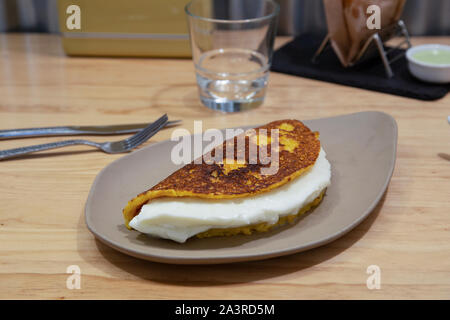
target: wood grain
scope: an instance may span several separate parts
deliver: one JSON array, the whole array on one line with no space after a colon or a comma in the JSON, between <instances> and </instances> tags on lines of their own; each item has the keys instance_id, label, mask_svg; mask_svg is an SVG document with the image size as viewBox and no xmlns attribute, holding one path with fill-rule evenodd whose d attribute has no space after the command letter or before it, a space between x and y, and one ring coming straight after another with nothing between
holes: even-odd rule
<instances>
[{"instance_id":1,"label":"wood grain","mask_svg":"<svg viewBox=\"0 0 450 320\"><path fill-rule=\"evenodd\" d=\"M323 298L450 298L450 129L446 119L450 112L450 95L436 102L424 102L275 73L271 74L267 99L263 106L252 111L236 114L222 114L206 109L198 100L192 63L188 60L154 59L70 58L64 56L58 35L0 35L0 129L71 124L109 124L151 121L166 111L171 119L183 119L183 127L192 130L195 118L203 120L204 128L220 128L263 123L282 118L311 119L368 110L385 111L396 118L399 129L398 154L395 172L385 198L369 218L347 235L326 246L303 253L265 261L213 266L177 266L146 262L121 254L96 241L84 223L84 204L92 182L98 171L122 155L109 155L84 147L57 150L20 159L0 162L0 298L44 298L69 299L90 298L211 299L272 298L276 299ZM381 268L381 290L369 290L366 286L366 268L373 263ZM81 290L66 289L66 267L77 264L81 269ZM1 149L58 140L62 138L35 138L24 140L0 141ZM413 39L415 44L430 42L450 43L448 38ZM146 144L168 139L173 130L164 130ZM112 137L95 137L99 141L107 141Z\"/></svg>"}]
</instances>

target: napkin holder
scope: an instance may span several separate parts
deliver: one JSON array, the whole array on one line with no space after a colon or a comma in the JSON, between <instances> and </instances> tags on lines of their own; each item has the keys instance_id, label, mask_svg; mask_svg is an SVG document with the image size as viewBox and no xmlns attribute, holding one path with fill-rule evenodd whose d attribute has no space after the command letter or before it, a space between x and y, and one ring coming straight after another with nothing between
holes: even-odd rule
<instances>
[{"instance_id":1,"label":"napkin holder","mask_svg":"<svg viewBox=\"0 0 450 320\"><path fill-rule=\"evenodd\" d=\"M386 77L391 79L394 75L391 66L394 62L405 55L405 51L398 52L398 49L400 49L406 45L406 49L411 47L410 37L405 24L401 19L395 23L380 30L367 39L354 62L349 65L350 68L372 57L378 53L384 66ZM327 34L312 59L312 63L317 63L320 56L323 51L330 47L330 35ZM401 41L394 47L386 47L385 43L395 37L400 37Z\"/></svg>"},{"instance_id":2,"label":"napkin holder","mask_svg":"<svg viewBox=\"0 0 450 320\"><path fill-rule=\"evenodd\" d=\"M169 57L178 58L191 56L188 30L184 8L188 0L133 0L129 1L111 0L58 0L59 21L63 48L66 54L72 56L98 56Z\"/></svg>"}]
</instances>

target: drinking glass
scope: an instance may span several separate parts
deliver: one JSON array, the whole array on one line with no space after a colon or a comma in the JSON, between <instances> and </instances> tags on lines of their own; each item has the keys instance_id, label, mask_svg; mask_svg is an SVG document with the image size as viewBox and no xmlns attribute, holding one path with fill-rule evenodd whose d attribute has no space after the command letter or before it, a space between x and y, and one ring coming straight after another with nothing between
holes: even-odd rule
<instances>
[{"instance_id":1,"label":"drinking glass","mask_svg":"<svg viewBox=\"0 0 450 320\"><path fill-rule=\"evenodd\" d=\"M253 108L262 104L265 96L272 56L274 39L276 34L277 20L279 5L271 0L194 0L186 5L185 9L188 19L192 53L200 99L204 105L212 109L228 112L240 111Z\"/></svg>"}]
</instances>

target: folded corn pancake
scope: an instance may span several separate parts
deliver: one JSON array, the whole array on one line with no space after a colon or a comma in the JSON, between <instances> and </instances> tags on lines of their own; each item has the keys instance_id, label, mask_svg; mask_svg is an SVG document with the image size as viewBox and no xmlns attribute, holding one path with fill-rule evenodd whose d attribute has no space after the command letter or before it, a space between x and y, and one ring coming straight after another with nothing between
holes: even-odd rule
<instances>
[{"instance_id":1,"label":"folded corn pancake","mask_svg":"<svg viewBox=\"0 0 450 320\"><path fill-rule=\"evenodd\" d=\"M206 164L204 160L198 164L192 162L174 173L150 189L131 200L123 210L124 221L127 226L145 233L182 242L194 235L202 237L243 233L248 234L254 231L265 231L275 226L291 220L299 213L303 213L319 203L330 180L330 166L320 145L317 133L313 132L298 120L279 120L255 129L254 134L245 133L245 160L237 159L238 149L234 153L235 159L226 159L221 163ZM278 151L278 172L268 175L261 174L261 169L271 165L250 159L248 149L266 147L269 156L272 152ZM271 129L279 129L279 145L276 150L271 150ZM226 155L226 145L238 141L235 137L213 150L212 155L220 148Z\"/></svg>"}]
</instances>

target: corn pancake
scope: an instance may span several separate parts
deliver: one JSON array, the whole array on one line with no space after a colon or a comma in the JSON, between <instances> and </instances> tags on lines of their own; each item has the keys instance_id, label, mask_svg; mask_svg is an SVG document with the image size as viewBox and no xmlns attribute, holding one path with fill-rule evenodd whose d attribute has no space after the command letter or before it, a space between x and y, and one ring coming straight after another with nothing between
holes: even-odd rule
<instances>
[{"instance_id":1,"label":"corn pancake","mask_svg":"<svg viewBox=\"0 0 450 320\"><path fill-rule=\"evenodd\" d=\"M215 229L245 228L250 227L250 229L239 229L250 231L257 224L260 231L268 230L267 226L285 222L283 217L295 215L307 209L326 189L330 183L331 175L331 167L326 157L325 151L321 148L318 158L312 168L299 177L277 188L261 193L244 197L221 199L207 199L195 197L181 197L177 198L165 197L158 198L143 206L138 214L129 222L132 228L142 233L183 243L192 237L204 232Z\"/></svg>"},{"instance_id":2,"label":"corn pancake","mask_svg":"<svg viewBox=\"0 0 450 320\"><path fill-rule=\"evenodd\" d=\"M147 191L130 200L124 209L123 214L126 226L130 229L129 223L139 212L143 205L154 199L162 197L192 197L210 199L231 199L260 194L281 186L307 172L315 164L321 148L318 133L313 132L298 120L279 120L254 129L257 136L248 135L244 132L245 140L245 163L239 162L237 156L243 150L237 150L237 137L225 141L222 145L217 147L210 153L213 158L216 150L222 148L223 155L226 155L226 144L234 144L234 159L227 159L222 163L207 164L203 160L201 164L189 163ZM279 150L278 171L271 175L262 175L260 172L262 168L267 168L271 164L262 164L259 158L255 164L250 163L248 150L255 147L258 154L260 146L266 148L269 159L271 154L271 129L279 129L279 139L280 145ZM267 130L267 136L261 130Z\"/></svg>"}]
</instances>

